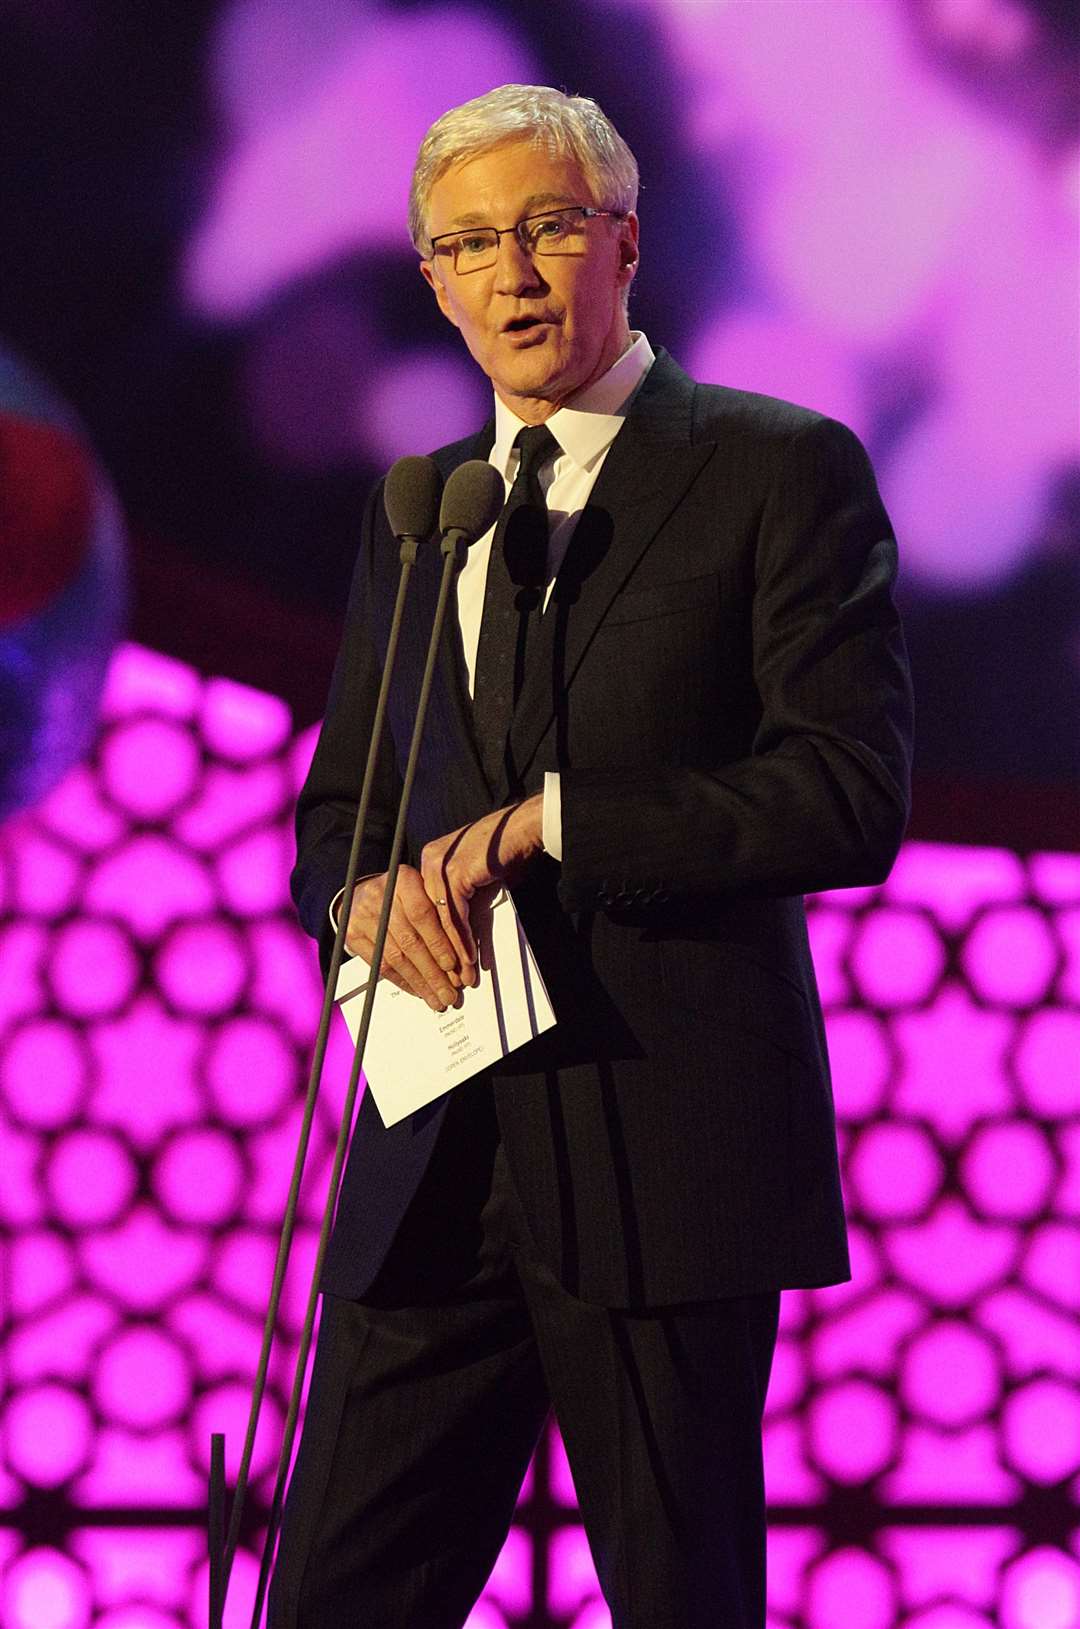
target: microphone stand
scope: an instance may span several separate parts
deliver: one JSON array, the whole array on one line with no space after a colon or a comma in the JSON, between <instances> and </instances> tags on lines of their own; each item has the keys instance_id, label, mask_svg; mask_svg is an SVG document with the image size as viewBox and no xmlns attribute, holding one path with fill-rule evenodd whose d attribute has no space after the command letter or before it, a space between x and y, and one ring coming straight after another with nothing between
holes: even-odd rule
<instances>
[{"instance_id":1,"label":"microphone stand","mask_svg":"<svg viewBox=\"0 0 1080 1629\"><path fill-rule=\"evenodd\" d=\"M345 878L344 888L311 1064L298 1145L276 1259L242 1455L237 1476L227 1536L222 1542L225 1479L223 1438L212 1446L209 1507L210 1587L209 1629L223 1629L223 1614L231 1572L239 1542L244 1504L278 1314L295 1227L300 1191L325 1057L337 980L343 956L349 915L348 905L356 878L362 836L365 829L409 581L422 538L407 535L400 539L400 575ZM310 1314L302 1343L305 1361L310 1338ZM324 1253L321 1248L314 1276L317 1285ZM385 931L378 944L375 966L381 961ZM354 1090L348 1100L346 1120L350 1121ZM354 1064L353 1079L359 1078L359 1060ZM393 899L390 887L385 898ZM280 1463L287 1465L287 1452Z\"/></svg>"},{"instance_id":2,"label":"microphone stand","mask_svg":"<svg viewBox=\"0 0 1080 1629\"><path fill-rule=\"evenodd\" d=\"M406 767L371 961L373 975L367 985L340 1127L288 1409L250 1625L252 1629L259 1629L277 1538L286 1481L297 1426L318 1301L320 1280L335 1214L375 995L405 838L406 821L434 675L455 570L461 562L471 533L455 526L447 529L441 540L443 570ZM331 964L324 1007L327 1023L341 957ZM347 912L342 908L334 952L343 944ZM360 848L356 838L351 862ZM374 736L370 764L378 736Z\"/></svg>"}]
</instances>

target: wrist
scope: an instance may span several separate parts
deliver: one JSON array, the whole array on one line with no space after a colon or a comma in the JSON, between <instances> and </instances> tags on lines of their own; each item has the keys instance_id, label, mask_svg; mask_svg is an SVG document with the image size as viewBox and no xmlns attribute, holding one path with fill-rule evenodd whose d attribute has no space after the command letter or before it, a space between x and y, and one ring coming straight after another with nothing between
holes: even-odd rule
<instances>
[{"instance_id":1,"label":"wrist","mask_svg":"<svg viewBox=\"0 0 1080 1629\"><path fill-rule=\"evenodd\" d=\"M515 830L516 845L525 857L543 851L543 795L539 793L527 798L515 807L512 818Z\"/></svg>"}]
</instances>

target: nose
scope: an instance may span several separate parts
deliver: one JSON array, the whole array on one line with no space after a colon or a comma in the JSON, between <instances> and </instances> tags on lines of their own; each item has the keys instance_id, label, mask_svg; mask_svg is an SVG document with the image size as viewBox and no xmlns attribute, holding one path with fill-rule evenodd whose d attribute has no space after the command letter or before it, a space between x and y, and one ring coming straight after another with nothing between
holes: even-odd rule
<instances>
[{"instance_id":1,"label":"nose","mask_svg":"<svg viewBox=\"0 0 1080 1629\"><path fill-rule=\"evenodd\" d=\"M525 291L543 288L545 284L534 257L523 248L515 232L511 231L500 236L496 266L495 288L498 292L511 295L517 295Z\"/></svg>"}]
</instances>

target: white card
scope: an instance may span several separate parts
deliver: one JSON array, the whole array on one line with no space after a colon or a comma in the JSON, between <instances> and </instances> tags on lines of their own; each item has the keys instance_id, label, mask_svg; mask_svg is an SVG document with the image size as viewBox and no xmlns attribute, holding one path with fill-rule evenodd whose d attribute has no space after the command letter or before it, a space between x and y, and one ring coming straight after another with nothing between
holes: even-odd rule
<instances>
[{"instance_id":1,"label":"white card","mask_svg":"<svg viewBox=\"0 0 1080 1629\"><path fill-rule=\"evenodd\" d=\"M388 1127L482 1071L555 1024L555 1016L538 967L509 893L498 884L473 896L470 918L479 953L479 983L463 990L460 1006L436 1014L421 1000L380 978L376 992L364 1059L364 1073L384 1123ZM371 969L359 955L344 963L339 972L335 997L355 1044Z\"/></svg>"}]
</instances>

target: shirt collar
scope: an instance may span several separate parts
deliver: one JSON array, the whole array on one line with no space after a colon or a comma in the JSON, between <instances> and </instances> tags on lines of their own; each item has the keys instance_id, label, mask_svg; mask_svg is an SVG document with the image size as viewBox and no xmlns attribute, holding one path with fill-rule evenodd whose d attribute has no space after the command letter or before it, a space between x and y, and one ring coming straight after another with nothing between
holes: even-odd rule
<instances>
[{"instance_id":1,"label":"shirt collar","mask_svg":"<svg viewBox=\"0 0 1080 1629\"><path fill-rule=\"evenodd\" d=\"M588 469L611 444L623 423L633 397L656 358L644 333L635 332L631 334L632 343L607 372L560 407L545 423L558 442L561 449L579 468ZM489 460L508 480L513 441L525 424L496 394L495 401L496 436Z\"/></svg>"}]
</instances>

